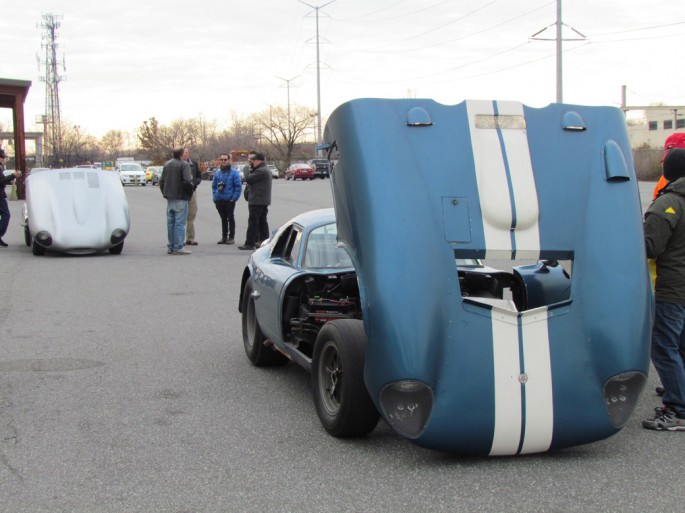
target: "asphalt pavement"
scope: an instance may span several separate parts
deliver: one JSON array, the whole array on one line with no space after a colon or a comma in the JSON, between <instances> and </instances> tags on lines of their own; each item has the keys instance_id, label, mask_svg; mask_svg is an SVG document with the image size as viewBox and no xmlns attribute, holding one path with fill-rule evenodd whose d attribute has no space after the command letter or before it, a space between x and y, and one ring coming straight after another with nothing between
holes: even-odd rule
<instances>
[{"instance_id":1,"label":"asphalt pavement","mask_svg":"<svg viewBox=\"0 0 685 513\"><path fill-rule=\"evenodd\" d=\"M10 202L12 221L0 257L3 273L0 292L0 512L677 512L685 510L685 434L643 431L638 421L660 403L653 390L657 383L654 371L634 416L619 434L600 442L546 454L500 458L467 458L416 447L382 423L367 438L344 440L332 438L320 426L311 397L309 374L293 364L271 370L250 366L242 346L238 299L240 278L248 255L234 246L218 245L221 224L210 198L209 182L199 188L199 209L196 227L198 244L187 257L166 255L165 203L157 187L127 187L132 228L121 255L35 257L24 243L20 223L21 201ZM332 205L329 179L295 183L277 180L269 215L272 229L302 211ZM248 209L242 200L237 206L237 243L243 243ZM645 198L654 184L639 184Z\"/></svg>"}]
</instances>

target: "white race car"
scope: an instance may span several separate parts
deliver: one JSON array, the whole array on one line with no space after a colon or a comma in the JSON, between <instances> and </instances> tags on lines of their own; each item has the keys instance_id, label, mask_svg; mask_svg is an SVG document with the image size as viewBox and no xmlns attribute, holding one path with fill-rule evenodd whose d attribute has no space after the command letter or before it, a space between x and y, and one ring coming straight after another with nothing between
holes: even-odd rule
<instances>
[{"instance_id":1,"label":"white race car","mask_svg":"<svg viewBox=\"0 0 685 513\"><path fill-rule=\"evenodd\" d=\"M108 250L113 254L120 254L130 226L128 204L118 174L103 170L70 168L57 170L33 171L25 180L26 199L23 209L23 222L26 245L32 247L33 255L42 255L48 250L72 254L90 254Z\"/></svg>"}]
</instances>

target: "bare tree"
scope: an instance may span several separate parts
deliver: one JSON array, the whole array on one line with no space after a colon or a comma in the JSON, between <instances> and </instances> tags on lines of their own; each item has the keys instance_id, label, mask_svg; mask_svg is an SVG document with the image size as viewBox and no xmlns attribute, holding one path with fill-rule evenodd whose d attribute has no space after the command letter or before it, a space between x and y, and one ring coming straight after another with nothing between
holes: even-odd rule
<instances>
[{"instance_id":1,"label":"bare tree","mask_svg":"<svg viewBox=\"0 0 685 513\"><path fill-rule=\"evenodd\" d=\"M62 150L63 164L67 167L88 161L93 162L99 155L99 148L95 137L85 132L79 125L75 125L67 122L62 122Z\"/></svg>"},{"instance_id":2,"label":"bare tree","mask_svg":"<svg viewBox=\"0 0 685 513\"><path fill-rule=\"evenodd\" d=\"M125 142L124 133L120 130L110 130L100 139L100 146L106 157L107 157L111 160L116 160L116 158L122 155Z\"/></svg>"},{"instance_id":3,"label":"bare tree","mask_svg":"<svg viewBox=\"0 0 685 513\"><path fill-rule=\"evenodd\" d=\"M269 148L266 152L271 153L272 160L276 160L284 167L289 166L291 162L299 143L304 142L305 136L313 130L315 125L316 112L308 107L296 105L289 110L280 106L273 106L266 110L253 116L254 127L260 137L262 144Z\"/></svg>"}]
</instances>

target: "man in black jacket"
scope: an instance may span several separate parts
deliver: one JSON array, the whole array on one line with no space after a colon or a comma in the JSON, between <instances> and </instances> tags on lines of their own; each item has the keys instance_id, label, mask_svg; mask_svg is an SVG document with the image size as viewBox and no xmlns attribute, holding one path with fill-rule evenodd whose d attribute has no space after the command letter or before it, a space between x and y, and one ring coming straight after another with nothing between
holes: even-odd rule
<instances>
[{"instance_id":1,"label":"man in black jacket","mask_svg":"<svg viewBox=\"0 0 685 513\"><path fill-rule=\"evenodd\" d=\"M249 214L245 245L237 247L241 250L255 250L258 244L270 237L267 218L268 208L271 202L272 174L266 165L264 156L261 152L250 151L248 159L251 171L245 176Z\"/></svg>"},{"instance_id":2,"label":"man in black jacket","mask_svg":"<svg viewBox=\"0 0 685 513\"><path fill-rule=\"evenodd\" d=\"M673 148L665 157L663 163L663 176L669 182L660 192L645 214L644 230L647 256L656 260L655 306L655 316L652 335L651 358L664 387L663 406L656 408L654 418L641 421L644 428L663 431L685 431L685 149Z\"/></svg>"},{"instance_id":3,"label":"man in black jacket","mask_svg":"<svg viewBox=\"0 0 685 513\"><path fill-rule=\"evenodd\" d=\"M186 245L198 245L195 239L194 221L196 217L198 209L197 193L196 190L202 179L201 172L197 163L190 158L188 148L185 148L182 157L183 160L187 162L190 167L193 185L193 194L189 201L188 210L188 215L186 225Z\"/></svg>"},{"instance_id":4,"label":"man in black jacket","mask_svg":"<svg viewBox=\"0 0 685 513\"><path fill-rule=\"evenodd\" d=\"M184 248L186 221L188 213L188 202L192 195L192 180L190 166L182 158L184 148L176 146L173 150L173 158L165 163L159 184L160 190L167 201L168 254L181 255L191 254L191 251Z\"/></svg>"},{"instance_id":5,"label":"man in black jacket","mask_svg":"<svg viewBox=\"0 0 685 513\"><path fill-rule=\"evenodd\" d=\"M10 217L10 213L5 190L5 186L21 176L21 172L17 169L12 175L6 176L4 174L5 168L6 154L4 150L0 147L0 247L5 247L9 246L2 239L6 232L9 224Z\"/></svg>"}]
</instances>

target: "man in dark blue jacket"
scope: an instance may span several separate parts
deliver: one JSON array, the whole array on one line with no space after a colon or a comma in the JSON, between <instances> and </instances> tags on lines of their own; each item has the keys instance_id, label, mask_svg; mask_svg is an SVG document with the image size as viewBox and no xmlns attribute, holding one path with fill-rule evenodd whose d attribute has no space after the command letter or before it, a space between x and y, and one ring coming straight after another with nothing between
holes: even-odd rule
<instances>
[{"instance_id":1,"label":"man in dark blue jacket","mask_svg":"<svg viewBox=\"0 0 685 513\"><path fill-rule=\"evenodd\" d=\"M4 175L6 156L5 151L0 147L0 247L5 247L9 246L2 239L6 232L9 224L10 217L10 213L5 190L5 186L21 176L21 172L17 170L12 174L8 176Z\"/></svg>"},{"instance_id":2,"label":"man in dark blue jacket","mask_svg":"<svg viewBox=\"0 0 685 513\"><path fill-rule=\"evenodd\" d=\"M225 153L220 155L220 169L215 172L212 181L212 190L213 200L221 220L222 234L218 244L234 244L235 228L235 219L234 215L235 205L241 194L242 186L242 182L239 174L237 170L231 166L231 156Z\"/></svg>"}]
</instances>

